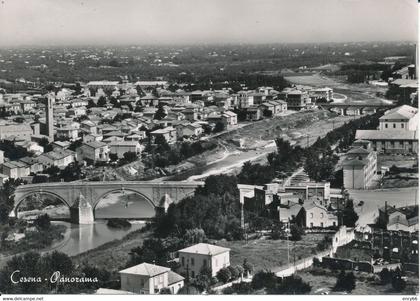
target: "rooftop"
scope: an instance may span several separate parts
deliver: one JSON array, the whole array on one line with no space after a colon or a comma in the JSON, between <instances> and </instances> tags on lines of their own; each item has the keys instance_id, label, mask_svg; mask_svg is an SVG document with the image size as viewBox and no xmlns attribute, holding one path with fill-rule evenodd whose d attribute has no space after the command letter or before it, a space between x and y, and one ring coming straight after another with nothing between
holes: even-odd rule
<instances>
[{"instance_id":1,"label":"rooftop","mask_svg":"<svg viewBox=\"0 0 420 301\"><path fill-rule=\"evenodd\" d=\"M120 271L119 272L119 273L130 274L140 275L152 277L170 271L170 268L160 266L152 264L147 263L143 263Z\"/></svg>"},{"instance_id":2,"label":"rooftop","mask_svg":"<svg viewBox=\"0 0 420 301\"><path fill-rule=\"evenodd\" d=\"M178 251L179 252L189 253L193 253L205 255L215 255L230 251L230 249L210 244L204 243L201 243L185 248Z\"/></svg>"}]
</instances>

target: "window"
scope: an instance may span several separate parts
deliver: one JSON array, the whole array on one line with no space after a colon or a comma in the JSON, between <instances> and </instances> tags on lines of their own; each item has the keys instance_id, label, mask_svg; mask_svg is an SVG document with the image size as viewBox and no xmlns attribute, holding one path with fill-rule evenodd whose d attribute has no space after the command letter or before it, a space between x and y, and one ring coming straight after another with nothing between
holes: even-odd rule
<instances>
[{"instance_id":1,"label":"window","mask_svg":"<svg viewBox=\"0 0 420 301\"><path fill-rule=\"evenodd\" d=\"M394 128L396 128L396 124L394 122L393 127Z\"/></svg>"},{"instance_id":2,"label":"window","mask_svg":"<svg viewBox=\"0 0 420 301\"><path fill-rule=\"evenodd\" d=\"M385 124L385 128L388 128L388 124L386 122Z\"/></svg>"},{"instance_id":3,"label":"window","mask_svg":"<svg viewBox=\"0 0 420 301\"><path fill-rule=\"evenodd\" d=\"M191 277L194 278L195 276L195 272L193 271L191 271Z\"/></svg>"},{"instance_id":4,"label":"window","mask_svg":"<svg viewBox=\"0 0 420 301\"><path fill-rule=\"evenodd\" d=\"M194 258L191 258L191 266L194 266L195 263Z\"/></svg>"},{"instance_id":5,"label":"window","mask_svg":"<svg viewBox=\"0 0 420 301\"><path fill-rule=\"evenodd\" d=\"M401 123L401 128L404 128L404 123Z\"/></svg>"},{"instance_id":6,"label":"window","mask_svg":"<svg viewBox=\"0 0 420 301\"><path fill-rule=\"evenodd\" d=\"M310 213L310 217L313 218L313 213Z\"/></svg>"},{"instance_id":7,"label":"window","mask_svg":"<svg viewBox=\"0 0 420 301\"><path fill-rule=\"evenodd\" d=\"M182 265L183 267L185 264L185 258L183 257L181 257Z\"/></svg>"},{"instance_id":8,"label":"window","mask_svg":"<svg viewBox=\"0 0 420 301\"><path fill-rule=\"evenodd\" d=\"M323 218L324 216L324 214L322 213L320 213L320 217Z\"/></svg>"},{"instance_id":9,"label":"window","mask_svg":"<svg viewBox=\"0 0 420 301\"><path fill-rule=\"evenodd\" d=\"M203 266L207 267L205 266L207 266L207 261L205 258L203 261Z\"/></svg>"},{"instance_id":10,"label":"window","mask_svg":"<svg viewBox=\"0 0 420 301\"><path fill-rule=\"evenodd\" d=\"M322 223L321 221L320 225L323 229L324 226L323 221Z\"/></svg>"},{"instance_id":11,"label":"window","mask_svg":"<svg viewBox=\"0 0 420 301\"><path fill-rule=\"evenodd\" d=\"M313 227L313 223L310 223L310 227L312 228Z\"/></svg>"}]
</instances>

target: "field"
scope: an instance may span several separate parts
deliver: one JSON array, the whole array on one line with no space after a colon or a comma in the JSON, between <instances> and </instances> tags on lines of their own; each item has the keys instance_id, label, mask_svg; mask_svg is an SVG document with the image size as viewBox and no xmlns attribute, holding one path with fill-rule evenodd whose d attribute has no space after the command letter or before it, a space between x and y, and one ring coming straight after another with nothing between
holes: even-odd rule
<instances>
[{"instance_id":1,"label":"field","mask_svg":"<svg viewBox=\"0 0 420 301\"><path fill-rule=\"evenodd\" d=\"M231 266L241 265L245 259L254 266L254 271L265 270L265 269L272 270L283 265L287 265L287 240L282 240L259 239L246 242L244 241L219 241L217 244L231 249L230 258ZM317 243L324 238L324 234L308 234L303 237L301 241L293 242L289 241L290 255L290 263L291 261L310 256L312 250L316 247Z\"/></svg>"},{"instance_id":2,"label":"field","mask_svg":"<svg viewBox=\"0 0 420 301\"><path fill-rule=\"evenodd\" d=\"M327 269L322 269L316 268L317 273L311 273L312 268L304 270L297 273L304 281L309 283L312 287L311 294L323 294L327 293L335 294L331 292L336 282L336 275L338 272L333 272ZM378 284L374 281L375 275L361 272L354 272L357 279L356 282L356 288L351 293L355 295L367 295L390 294L397 294L393 289L391 284L383 285ZM418 278L414 274L409 276L406 289L402 292L398 294L418 294Z\"/></svg>"}]
</instances>

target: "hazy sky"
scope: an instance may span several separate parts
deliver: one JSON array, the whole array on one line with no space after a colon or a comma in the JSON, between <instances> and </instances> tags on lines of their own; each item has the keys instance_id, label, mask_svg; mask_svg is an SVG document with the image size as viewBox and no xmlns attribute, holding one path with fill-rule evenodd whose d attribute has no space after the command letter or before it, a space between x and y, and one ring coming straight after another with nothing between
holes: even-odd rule
<instances>
[{"instance_id":1,"label":"hazy sky","mask_svg":"<svg viewBox=\"0 0 420 301\"><path fill-rule=\"evenodd\" d=\"M317 42L417 40L417 0L411 0L0 0L0 46L32 45L113 44L201 43L214 43Z\"/></svg>"}]
</instances>

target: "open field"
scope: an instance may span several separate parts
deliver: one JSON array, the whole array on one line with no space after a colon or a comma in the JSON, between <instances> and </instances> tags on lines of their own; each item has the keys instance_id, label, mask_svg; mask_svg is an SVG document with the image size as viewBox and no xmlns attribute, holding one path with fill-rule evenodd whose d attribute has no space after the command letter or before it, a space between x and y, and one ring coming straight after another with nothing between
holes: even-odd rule
<instances>
[{"instance_id":1,"label":"open field","mask_svg":"<svg viewBox=\"0 0 420 301\"><path fill-rule=\"evenodd\" d=\"M269 269L270 270L287 264L287 240L282 240L259 239L255 240L251 240L247 243L244 241L219 241L217 244L231 249L230 258L231 266L241 265L246 258L254 267L254 271ZM323 239L325 235L323 234L308 234L303 236L301 241L293 242L289 241L290 253L290 262L312 255L311 251L316 247L317 243Z\"/></svg>"},{"instance_id":2,"label":"open field","mask_svg":"<svg viewBox=\"0 0 420 301\"><path fill-rule=\"evenodd\" d=\"M378 284L373 281L375 275L361 272L354 272L356 279L356 287L351 294L360 295L395 294L418 294L418 278L413 274L409 276L406 289L400 293L394 291L391 284L383 285ZM300 271L297 273L304 281L309 283L312 287L311 294L322 294L327 292L331 294L339 294L341 293L331 292L336 282L338 271L333 272L327 269L316 269L321 271L320 275L311 273L312 268L306 270Z\"/></svg>"}]
</instances>

